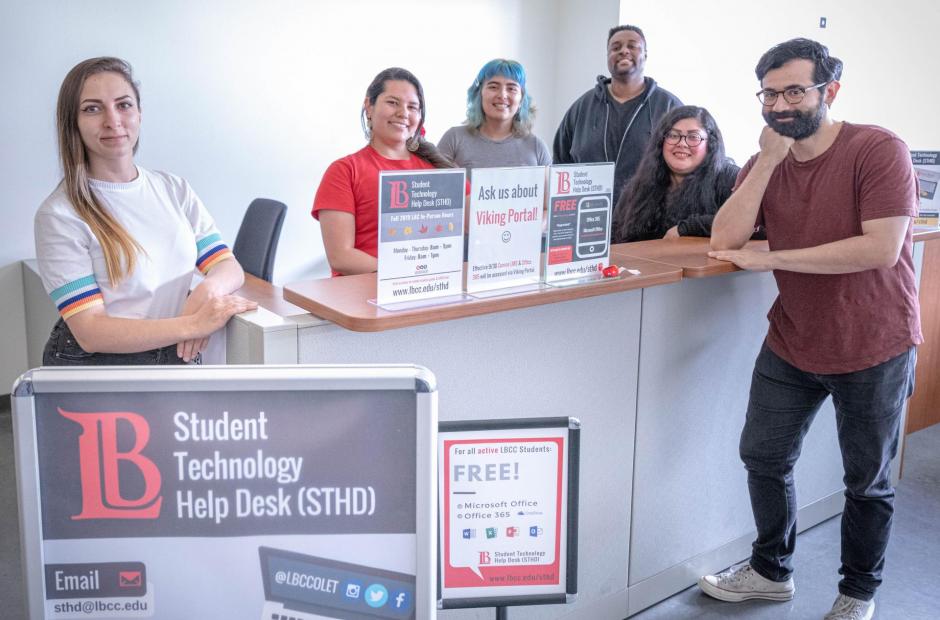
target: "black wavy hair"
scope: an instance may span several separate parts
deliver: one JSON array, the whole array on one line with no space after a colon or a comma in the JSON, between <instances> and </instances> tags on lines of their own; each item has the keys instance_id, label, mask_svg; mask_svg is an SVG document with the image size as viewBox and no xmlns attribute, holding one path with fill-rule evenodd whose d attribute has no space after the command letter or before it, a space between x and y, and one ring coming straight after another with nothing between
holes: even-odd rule
<instances>
[{"instance_id":1,"label":"black wavy hair","mask_svg":"<svg viewBox=\"0 0 940 620\"><path fill-rule=\"evenodd\" d=\"M819 42L804 38L795 38L776 45L763 54L756 66L755 70L758 80L762 80L768 71L779 68L791 60L804 59L813 61L815 67L813 79L815 83L827 83L841 78L844 63L838 58L830 55L827 47Z\"/></svg>"},{"instance_id":2,"label":"black wavy hair","mask_svg":"<svg viewBox=\"0 0 940 620\"><path fill-rule=\"evenodd\" d=\"M651 231L666 230L667 204L692 205L703 213L712 212L708 207L717 203L716 180L727 162L722 135L712 115L705 108L688 105L674 108L663 116L651 137L635 175L627 182L615 208L614 227L615 237L620 243L648 238ZM678 187L673 190L671 172L663 156L663 144L666 135L677 122L688 118L694 118L700 123L707 134L705 157L699 167L689 174Z\"/></svg>"}]
</instances>

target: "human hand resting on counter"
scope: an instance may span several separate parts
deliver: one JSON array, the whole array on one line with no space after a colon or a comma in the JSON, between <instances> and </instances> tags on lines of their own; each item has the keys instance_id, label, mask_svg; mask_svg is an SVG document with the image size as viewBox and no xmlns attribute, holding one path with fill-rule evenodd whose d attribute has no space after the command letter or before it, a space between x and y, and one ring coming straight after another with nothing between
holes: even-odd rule
<instances>
[{"instance_id":1,"label":"human hand resting on counter","mask_svg":"<svg viewBox=\"0 0 940 620\"><path fill-rule=\"evenodd\" d=\"M751 271L768 271L775 268L772 261L772 253L767 251L744 249L737 250L725 250L709 251L708 256L715 259L731 262L741 269Z\"/></svg>"},{"instance_id":2,"label":"human hand resting on counter","mask_svg":"<svg viewBox=\"0 0 940 620\"><path fill-rule=\"evenodd\" d=\"M680 237L678 229L678 224L668 229L664 235L662 239L675 239Z\"/></svg>"},{"instance_id":3,"label":"human hand resting on counter","mask_svg":"<svg viewBox=\"0 0 940 620\"><path fill-rule=\"evenodd\" d=\"M177 355L185 361L190 361L199 353L207 348L209 337L212 333L224 326L233 315L256 309L258 304L237 295L218 293L207 279L194 289L187 299L181 312L180 316L192 316L194 324L194 332L202 335L196 338L185 340L177 344Z\"/></svg>"}]
</instances>

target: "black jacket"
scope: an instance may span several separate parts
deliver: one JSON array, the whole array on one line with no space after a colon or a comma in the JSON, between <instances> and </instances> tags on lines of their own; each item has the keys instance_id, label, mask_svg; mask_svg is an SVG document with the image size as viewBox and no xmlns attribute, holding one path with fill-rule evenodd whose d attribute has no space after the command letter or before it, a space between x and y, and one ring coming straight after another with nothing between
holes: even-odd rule
<instances>
[{"instance_id":1,"label":"black jacket","mask_svg":"<svg viewBox=\"0 0 940 620\"><path fill-rule=\"evenodd\" d=\"M653 129L667 111L682 104L678 98L667 90L658 87L653 78L645 77L646 88L632 124L628 125L619 154L607 152L607 124L609 119L611 100L607 88L611 81L610 77L598 76L596 86L574 102L565 115L555 135L553 151L553 163L560 164L607 162L615 162L615 170L613 204L617 204L623 186L635 173Z\"/></svg>"}]
</instances>

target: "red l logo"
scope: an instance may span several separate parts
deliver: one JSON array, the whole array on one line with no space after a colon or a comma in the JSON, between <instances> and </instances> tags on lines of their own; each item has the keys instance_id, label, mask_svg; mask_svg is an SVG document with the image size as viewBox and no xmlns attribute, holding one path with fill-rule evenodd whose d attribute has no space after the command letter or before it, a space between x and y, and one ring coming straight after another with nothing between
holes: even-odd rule
<instances>
[{"instance_id":1,"label":"red l logo","mask_svg":"<svg viewBox=\"0 0 940 620\"><path fill-rule=\"evenodd\" d=\"M390 189L390 208L394 209L407 208L409 203L409 196L407 192L407 183L404 181L389 181Z\"/></svg>"},{"instance_id":2,"label":"red l logo","mask_svg":"<svg viewBox=\"0 0 940 620\"><path fill-rule=\"evenodd\" d=\"M141 453L149 440L150 429L146 420L138 414L130 412L82 413L69 412L58 407L60 415L79 424L83 429L79 441L79 449L82 503L81 514L71 516L72 520L89 519L158 519L162 501L161 490L161 475L156 465ZM139 470L144 480L144 492L138 499L128 499L122 495L120 489L119 466L121 461L125 461ZM117 442L118 422L129 424L134 436L134 445L128 452L119 452Z\"/></svg>"},{"instance_id":3,"label":"red l logo","mask_svg":"<svg viewBox=\"0 0 940 620\"><path fill-rule=\"evenodd\" d=\"M558 184L556 193L561 194L565 194L570 193L571 189L570 178L570 173L565 171L558 171Z\"/></svg>"}]
</instances>

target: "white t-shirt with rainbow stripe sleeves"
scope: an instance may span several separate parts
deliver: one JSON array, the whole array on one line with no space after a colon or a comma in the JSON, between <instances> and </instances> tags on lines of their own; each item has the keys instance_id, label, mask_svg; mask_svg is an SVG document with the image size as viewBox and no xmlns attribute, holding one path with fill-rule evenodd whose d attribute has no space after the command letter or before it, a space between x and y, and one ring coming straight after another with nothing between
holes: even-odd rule
<instances>
[{"instance_id":1,"label":"white t-shirt with rainbow stripe sleeves","mask_svg":"<svg viewBox=\"0 0 940 620\"><path fill-rule=\"evenodd\" d=\"M111 317L160 319L178 316L192 285L195 268L206 274L213 265L232 256L204 205L186 181L176 176L163 172L150 171L138 166L138 178L128 183L113 183L91 180L90 184L98 199L145 250L137 256L136 269L115 287L109 282L103 251L92 231L73 209L62 184L42 203L35 217L35 242L40 275L46 290L58 308L61 316L66 319L93 306L104 304Z\"/></svg>"}]
</instances>

